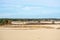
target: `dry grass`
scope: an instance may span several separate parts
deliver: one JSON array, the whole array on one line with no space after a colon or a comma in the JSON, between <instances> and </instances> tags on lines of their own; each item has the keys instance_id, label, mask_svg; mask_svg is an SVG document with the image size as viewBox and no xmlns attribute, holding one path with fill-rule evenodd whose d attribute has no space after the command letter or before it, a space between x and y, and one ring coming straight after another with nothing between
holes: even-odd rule
<instances>
[{"instance_id":1,"label":"dry grass","mask_svg":"<svg viewBox=\"0 0 60 40\"><path fill-rule=\"evenodd\" d=\"M60 29L60 27L59 27L55 29Z\"/></svg>"},{"instance_id":2,"label":"dry grass","mask_svg":"<svg viewBox=\"0 0 60 40\"><path fill-rule=\"evenodd\" d=\"M46 26L34 25L2 25L4 26L0 26L0 27L5 28L13 28L18 29L16 28L21 29L25 29L23 30L32 29L30 30L35 29L39 29L43 28L48 29L54 29L54 27Z\"/></svg>"}]
</instances>

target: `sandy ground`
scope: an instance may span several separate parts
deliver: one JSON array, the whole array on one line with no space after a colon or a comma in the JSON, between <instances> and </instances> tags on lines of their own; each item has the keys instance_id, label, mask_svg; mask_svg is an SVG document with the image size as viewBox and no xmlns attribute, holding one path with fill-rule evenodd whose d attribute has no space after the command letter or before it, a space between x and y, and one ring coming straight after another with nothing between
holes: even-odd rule
<instances>
[{"instance_id":1,"label":"sandy ground","mask_svg":"<svg viewBox=\"0 0 60 40\"><path fill-rule=\"evenodd\" d=\"M33 30L10 30L12 29L6 30L7 29L3 30L0 30L0 40L60 40L60 30L52 29L45 29Z\"/></svg>"},{"instance_id":2,"label":"sandy ground","mask_svg":"<svg viewBox=\"0 0 60 40\"><path fill-rule=\"evenodd\" d=\"M56 28L60 27L60 25L24 25L22 27L20 27L21 25L19 25L18 27L16 27L17 25L7 25L8 27L6 27L6 25L4 27L2 26L2 27L0 27L0 40L60 40L60 30L55 28ZM46 26L48 27L53 27L53 28L46 28ZM29 28L31 29L32 28L32 29L34 29L34 30L29 30ZM19 29L24 29L24 30L19 30ZM26 27L26 26L30 26L30 27ZM33 27L33 28L31 26L35 26L35 27ZM36 28L37 26L38 28ZM16 29L18 29L17 31ZM28 29L28 30L25 30ZM43 27L45 27L43 28ZM12 27L11 26L12 26ZM24 26L25 26L25 27ZM31 28L30 27L31 27ZM15 29L15 30L14 30Z\"/></svg>"}]
</instances>

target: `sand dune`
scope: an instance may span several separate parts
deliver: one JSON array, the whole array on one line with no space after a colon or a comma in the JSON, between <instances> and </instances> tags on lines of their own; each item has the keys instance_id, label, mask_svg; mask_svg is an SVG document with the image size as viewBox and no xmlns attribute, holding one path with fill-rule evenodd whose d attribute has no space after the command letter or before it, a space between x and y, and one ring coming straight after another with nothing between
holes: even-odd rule
<instances>
[{"instance_id":1,"label":"sand dune","mask_svg":"<svg viewBox=\"0 0 60 40\"><path fill-rule=\"evenodd\" d=\"M60 40L60 30L58 30L56 29L60 28L60 25L23 25L21 28L21 25L8 25L6 26L5 24L4 26L0 26L0 40ZM18 27L17 28L17 26L18 26Z\"/></svg>"},{"instance_id":2,"label":"sand dune","mask_svg":"<svg viewBox=\"0 0 60 40\"><path fill-rule=\"evenodd\" d=\"M13 30L9 29L11 30L0 30L0 40L60 40L60 30L52 29L45 29L33 30Z\"/></svg>"}]
</instances>

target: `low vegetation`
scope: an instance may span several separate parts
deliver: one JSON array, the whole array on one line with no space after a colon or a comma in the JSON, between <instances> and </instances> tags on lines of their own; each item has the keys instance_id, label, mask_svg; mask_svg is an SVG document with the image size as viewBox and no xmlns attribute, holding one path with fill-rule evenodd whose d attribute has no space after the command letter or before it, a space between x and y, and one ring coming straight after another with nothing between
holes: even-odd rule
<instances>
[{"instance_id":1,"label":"low vegetation","mask_svg":"<svg viewBox=\"0 0 60 40\"><path fill-rule=\"evenodd\" d=\"M51 24L54 24L54 21L60 21L60 19L51 18L47 18L35 19L14 19L4 18L0 18L0 25L11 24L11 21L23 21L21 22L28 21L38 21L39 24L41 20L42 21L48 21L55 20L51 22L53 23Z\"/></svg>"},{"instance_id":2,"label":"low vegetation","mask_svg":"<svg viewBox=\"0 0 60 40\"><path fill-rule=\"evenodd\" d=\"M10 20L4 19L0 19L0 25L5 25L10 23Z\"/></svg>"}]
</instances>

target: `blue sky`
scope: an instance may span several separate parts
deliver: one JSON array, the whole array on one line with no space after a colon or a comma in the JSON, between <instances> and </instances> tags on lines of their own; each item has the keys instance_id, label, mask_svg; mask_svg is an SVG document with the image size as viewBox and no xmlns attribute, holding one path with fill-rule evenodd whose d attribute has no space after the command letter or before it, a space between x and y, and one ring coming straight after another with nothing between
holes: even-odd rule
<instances>
[{"instance_id":1,"label":"blue sky","mask_svg":"<svg viewBox=\"0 0 60 40\"><path fill-rule=\"evenodd\" d=\"M60 18L60 0L0 0L0 18Z\"/></svg>"}]
</instances>

